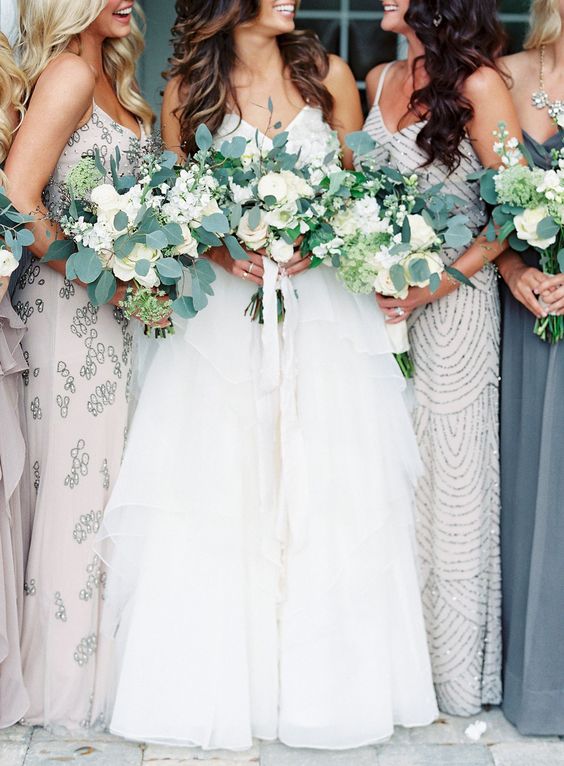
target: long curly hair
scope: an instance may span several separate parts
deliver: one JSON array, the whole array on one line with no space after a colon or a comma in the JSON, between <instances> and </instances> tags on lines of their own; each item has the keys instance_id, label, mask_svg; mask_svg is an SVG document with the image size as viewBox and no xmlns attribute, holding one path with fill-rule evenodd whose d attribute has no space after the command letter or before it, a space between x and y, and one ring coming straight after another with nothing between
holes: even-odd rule
<instances>
[{"instance_id":1,"label":"long curly hair","mask_svg":"<svg viewBox=\"0 0 564 766\"><path fill-rule=\"evenodd\" d=\"M32 89L48 64L65 50L97 17L104 9L108 0L20 0L21 20L21 66ZM144 47L143 35L139 23L143 21L143 11L136 2L131 34L123 39L109 39L104 42L103 59L105 71L114 87L119 101L129 111L141 120L146 130L150 131L154 118L151 108L140 92L136 79L136 65Z\"/></svg>"},{"instance_id":2,"label":"long curly hair","mask_svg":"<svg viewBox=\"0 0 564 766\"><path fill-rule=\"evenodd\" d=\"M490 67L503 75L496 62L505 48L506 36L497 13L496 0L411 0L405 19L424 47L426 53L414 63L414 69L422 59L428 78L428 84L412 93L408 110L426 121L417 138L417 144L426 153L429 165L438 159L451 172L457 168L462 158L460 145L466 134L467 127L474 115L472 104L463 94L464 82L480 67Z\"/></svg>"},{"instance_id":3,"label":"long curly hair","mask_svg":"<svg viewBox=\"0 0 564 766\"><path fill-rule=\"evenodd\" d=\"M23 73L17 65L14 59L11 47L5 35L0 32L0 167L5 160L12 143L14 128L12 117L14 111L22 119L25 111L24 106L27 93L27 82ZM5 185L7 179L0 168L0 185Z\"/></svg>"},{"instance_id":4,"label":"long curly hair","mask_svg":"<svg viewBox=\"0 0 564 766\"><path fill-rule=\"evenodd\" d=\"M237 59L233 35L234 29L241 24L254 20L260 13L260 0L176 0L177 21L173 29L173 52L167 77L179 79L179 91L184 100L175 113L180 122L182 146L187 153L195 151L195 132L199 124L205 123L212 133L216 132L229 109L236 109L240 117L240 109L231 78ZM283 61L291 80L306 103L320 107L325 119L330 123L333 115L333 98L323 82L329 71L329 58L316 35L309 31L294 31L277 38Z\"/></svg>"}]
</instances>

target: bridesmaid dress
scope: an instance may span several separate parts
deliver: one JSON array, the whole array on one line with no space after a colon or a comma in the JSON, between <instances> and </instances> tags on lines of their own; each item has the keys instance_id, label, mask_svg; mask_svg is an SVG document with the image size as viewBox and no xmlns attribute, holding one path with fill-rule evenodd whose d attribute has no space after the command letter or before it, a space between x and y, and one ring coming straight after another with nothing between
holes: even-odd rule
<instances>
[{"instance_id":1,"label":"bridesmaid dress","mask_svg":"<svg viewBox=\"0 0 564 766\"><path fill-rule=\"evenodd\" d=\"M564 346L545 343L533 334L534 318L511 294L502 282L503 312L501 412L503 619L504 639L504 694L503 709L506 716L524 734L564 735L564 529L564 476L563 465L564 443ZM525 133L525 142L537 166L548 168L549 164L537 145ZM544 150L561 149L562 137L557 134L544 143ZM523 255L527 265L539 267L539 255L531 250Z\"/></svg>"},{"instance_id":2,"label":"bridesmaid dress","mask_svg":"<svg viewBox=\"0 0 564 766\"><path fill-rule=\"evenodd\" d=\"M16 310L29 329L22 344L29 371L25 375L25 410L29 443L29 483L35 514L26 579L22 650L25 681L32 701L25 719L30 723L75 729L92 725L91 708L97 659L99 610L106 574L92 545L121 462L128 412L128 389L131 375L132 331L120 312L109 305L97 307L90 302L86 291L35 258L19 281L13 298ZM107 161L118 146L122 155L122 172L132 172L126 152L134 135L95 106L90 120L70 137L44 195L49 209L55 212L66 175L84 154L97 148Z\"/></svg>"},{"instance_id":3,"label":"bridesmaid dress","mask_svg":"<svg viewBox=\"0 0 564 766\"><path fill-rule=\"evenodd\" d=\"M409 333L414 364L417 404L414 414L417 437L425 468L417 493L416 527L422 575L422 594L439 709L457 715L475 715L485 703L498 704L501 698L501 584L499 538L499 430L498 409L500 308L495 268L486 267L472 278L474 289L462 286L456 292L424 307L409 318ZM378 143L375 155L409 173L420 170L429 185L444 183L444 189L465 200L464 211L477 235L487 220L476 185L467 183L467 176L482 167L468 139L463 140L461 165L450 175L438 162L425 169L426 155L415 143L421 122L394 133L388 131L378 106L389 64L381 76L376 98L364 127ZM447 248L442 252L446 263L453 263L461 252Z\"/></svg>"},{"instance_id":4,"label":"bridesmaid dress","mask_svg":"<svg viewBox=\"0 0 564 766\"><path fill-rule=\"evenodd\" d=\"M21 481L26 465L26 450L23 425L23 398L21 374L26 368L20 344L26 328L11 307L8 292L0 301L0 560L0 728L7 727L17 722L27 711L29 700L23 679L20 649L20 638L23 609L24 585L24 572L31 528L30 505L26 496L27 485Z\"/></svg>"}]
</instances>

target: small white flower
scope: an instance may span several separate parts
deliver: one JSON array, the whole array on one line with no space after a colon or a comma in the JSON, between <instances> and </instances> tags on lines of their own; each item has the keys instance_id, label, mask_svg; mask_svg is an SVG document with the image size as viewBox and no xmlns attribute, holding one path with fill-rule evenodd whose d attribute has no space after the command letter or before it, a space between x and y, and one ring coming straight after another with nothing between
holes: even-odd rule
<instances>
[{"instance_id":1,"label":"small white flower","mask_svg":"<svg viewBox=\"0 0 564 766\"><path fill-rule=\"evenodd\" d=\"M258 195L263 200L268 197L274 197L278 203L280 203L286 200L289 190L285 177L281 173L269 172L260 178L258 185Z\"/></svg>"},{"instance_id":2,"label":"small white flower","mask_svg":"<svg viewBox=\"0 0 564 766\"><path fill-rule=\"evenodd\" d=\"M468 726L465 730L465 735L470 739L474 741L478 741L481 737L487 730L487 724L483 721L477 720Z\"/></svg>"},{"instance_id":3,"label":"small white flower","mask_svg":"<svg viewBox=\"0 0 564 766\"><path fill-rule=\"evenodd\" d=\"M249 214L247 211L242 217L237 230L237 237L243 242L252 250L258 250L265 246L267 241L269 228L262 212L259 224L255 229L251 228L249 221Z\"/></svg>"},{"instance_id":4,"label":"small white flower","mask_svg":"<svg viewBox=\"0 0 564 766\"><path fill-rule=\"evenodd\" d=\"M0 277L7 277L11 275L18 267L18 262L13 255L12 252L5 248L0 248Z\"/></svg>"},{"instance_id":5,"label":"small white flower","mask_svg":"<svg viewBox=\"0 0 564 766\"><path fill-rule=\"evenodd\" d=\"M273 260L281 264L289 263L294 254L294 247L292 243L288 243L282 239L274 239L269 246L269 252Z\"/></svg>"},{"instance_id":6,"label":"small white flower","mask_svg":"<svg viewBox=\"0 0 564 766\"><path fill-rule=\"evenodd\" d=\"M417 250L425 250L433 246L437 240L437 236L434 230L425 220L422 215L407 215L407 219L409 223L411 234L410 242L412 247Z\"/></svg>"}]
</instances>

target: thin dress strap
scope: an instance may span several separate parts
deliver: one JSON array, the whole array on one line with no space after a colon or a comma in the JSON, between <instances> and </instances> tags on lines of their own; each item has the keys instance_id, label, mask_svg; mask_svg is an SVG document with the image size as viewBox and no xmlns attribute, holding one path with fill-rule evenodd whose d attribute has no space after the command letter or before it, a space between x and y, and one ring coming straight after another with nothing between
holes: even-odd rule
<instances>
[{"instance_id":1,"label":"thin dress strap","mask_svg":"<svg viewBox=\"0 0 564 766\"><path fill-rule=\"evenodd\" d=\"M395 60L387 64L384 68L380 77L375 98L374 100L374 104L379 104L383 89L385 81L386 76L391 67L395 64Z\"/></svg>"}]
</instances>

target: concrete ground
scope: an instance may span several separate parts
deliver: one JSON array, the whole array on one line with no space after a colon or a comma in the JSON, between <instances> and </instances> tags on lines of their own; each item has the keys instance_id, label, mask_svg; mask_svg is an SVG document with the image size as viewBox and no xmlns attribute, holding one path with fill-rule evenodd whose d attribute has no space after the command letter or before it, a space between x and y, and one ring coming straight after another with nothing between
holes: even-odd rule
<instances>
[{"instance_id":1,"label":"concrete ground","mask_svg":"<svg viewBox=\"0 0 564 766\"><path fill-rule=\"evenodd\" d=\"M62 766L66 764L79 764L83 766L218 766L564 766L564 737L522 737L505 719L500 710L494 708L474 718L464 719L444 715L430 727L410 730L399 728L389 743L346 751L322 751L290 749L278 743L257 743L252 750L242 753L167 747L126 742L110 735L96 735L83 739L54 736L42 729L18 725L0 732L0 766ZM466 727L477 720L484 721L488 728L478 741L471 741L465 733Z\"/></svg>"}]
</instances>

